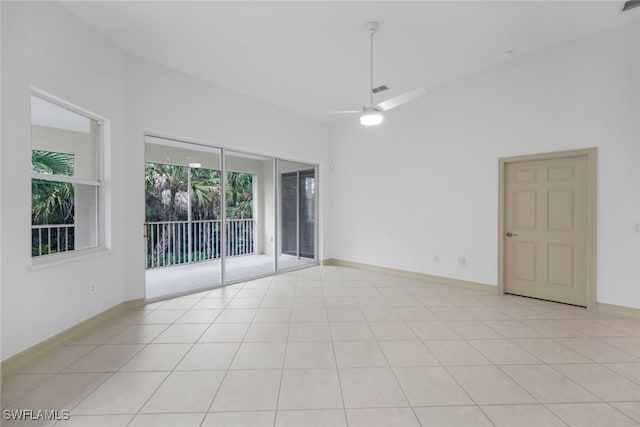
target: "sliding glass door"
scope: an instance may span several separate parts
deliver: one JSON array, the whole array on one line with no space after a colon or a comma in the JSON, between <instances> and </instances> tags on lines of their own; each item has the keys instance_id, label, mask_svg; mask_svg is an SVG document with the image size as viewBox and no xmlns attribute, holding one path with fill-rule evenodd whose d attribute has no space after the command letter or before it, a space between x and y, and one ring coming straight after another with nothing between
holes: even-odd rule
<instances>
[{"instance_id":1,"label":"sliding glass door","mask_svg":"<svg viewBox=\"0 0 640 427\"><path fill-rule=\"evenodd\" d=\"M286 269L316 263L316 173L313 165L278 160L278 166L280 189L280 248L278 261L280 269Z\"/></svg>"},{"instance_id":2,"label":"sliding glass door","mask_svg":"<svg viewBox=\"0 0 640 427\"><path fill-rule=\"evenodd\" d=\"M179 295L267 276L279 271L308 266L316 263L317 227L317 186L316 169L314 165L278 160L273 158L147 135L145 142L145 237L146 299L156 299Z\"/></svg>"}]
</instances>

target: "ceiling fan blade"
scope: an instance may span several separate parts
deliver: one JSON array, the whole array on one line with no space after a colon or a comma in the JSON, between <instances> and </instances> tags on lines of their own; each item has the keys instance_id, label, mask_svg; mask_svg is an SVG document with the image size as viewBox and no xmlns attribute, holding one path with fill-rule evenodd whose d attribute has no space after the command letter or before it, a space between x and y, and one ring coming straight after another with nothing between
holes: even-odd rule
<instances>
[{"instance_id":1,"label":"ceiling fan blade","mask_svg":"<svg viewBox=\"0 0 640 427\"><path fill-rule=\"evenodd\" d=\"M411 101L424 95L426 92L423 88L419 88L396 96L381 102L376 105L382 109L382 110L386 111Z\"/></svg>"},{"instance_id":2,"label":"ceiling fan blade","mask_svg":"<svg viewBox=\"0 0 640 427\"><path fill-rule=\"evenodd\" d=\"M322 114L347 114L362 113L362 110L325 110L323 111L318 111L315 113Z\"/></svg>"}]
</instances>

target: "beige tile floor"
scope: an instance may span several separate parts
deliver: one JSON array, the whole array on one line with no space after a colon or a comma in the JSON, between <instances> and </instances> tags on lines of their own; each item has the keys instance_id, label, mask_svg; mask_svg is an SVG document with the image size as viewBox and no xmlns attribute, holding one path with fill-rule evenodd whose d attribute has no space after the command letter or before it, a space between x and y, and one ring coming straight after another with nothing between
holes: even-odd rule
<instances>
[{"instance_id":1,"label":"beige tile floor","mask_svg":"<svg viewBox=\"0 0 640 427\"><path fill-rule=\"evenodd\" d=\"M317 426L580 426L631 426L640 424L640 320L593 313L579 308L513 296L503 296L373 272L335 267L316 267L160 302L121 314L4 378L2 394L2 409L69 409L72 417L57 426ZM46 422L5 422L1 425L54 425Z\"/></svg>"}]
</instances>

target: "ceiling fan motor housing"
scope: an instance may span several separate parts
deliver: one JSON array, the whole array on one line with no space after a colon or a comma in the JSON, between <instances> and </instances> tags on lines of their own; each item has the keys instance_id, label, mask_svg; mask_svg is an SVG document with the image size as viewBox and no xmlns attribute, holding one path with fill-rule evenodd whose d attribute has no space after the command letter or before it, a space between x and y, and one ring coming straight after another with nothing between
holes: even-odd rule
<instances>
[{"instance_id":1,"label":"ceiling fan motor housing","mask_svg":"<svg viewBox=\"0 0 640 427\"><path fill-rule=\"evenodd\" d=\"M364 106L363 108L363 112L365 113L374 112L381 113L383 112L382 108L381 108L376 105L370 105L368 106Z\"/></svg>"}]
</instances>

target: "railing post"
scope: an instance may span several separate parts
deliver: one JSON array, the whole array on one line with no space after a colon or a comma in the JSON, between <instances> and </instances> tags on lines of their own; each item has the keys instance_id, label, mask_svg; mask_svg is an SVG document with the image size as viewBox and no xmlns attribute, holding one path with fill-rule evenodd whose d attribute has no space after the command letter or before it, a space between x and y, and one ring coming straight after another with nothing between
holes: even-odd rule
<instances>
[{"instance_id":1,"label":"railing post","mask_svg":"<svg viewBox=\"0 0 640 427\"><path fill-rule=\"evenodd\" d=\"M187 186L188 194L188 226L188 263L192 262L191 261L191 257L192 253L191 244L192 214L191 204L192 190L192 182L191 167L187 167L188 182Z\"/></svg>"},{"instance_id":2,"label":"railing post","mask_svg":"<svg viewBox=\"0 0 640 427\"><path fill-rule=\"evenodd\" d=\"M186 262L191 263L192 261L192 241L193 243L192 234L192 229L193 229L191 220L189 221L187 225L187 236L188 256L188 261Z\"/></svg>"},{"instance_id":3,"label":"railing post","mask_svg":"<svg viewBox=\"0 0 640 427\"><path fill-rule=\"evenodd\" d=\"M156 233L155 232L155 224L151 224L151 238L149 248L149 252L151 256L151 268L154 268L155 261L156 259L154 255L154 237Z\"/></svg>"},{"instance_id":4,"label":"railing post","mask_svg":"<svg viewBox=\"0 0 640 427\"><path fill-rule=\"evenodd\" d=\"M255 245L256 231L257 227L255 225L255 221L256 220L252 219L250 225L251 223L251 236L250 253L253 254L255 253Z\"/></svg>"}]
</instances>

